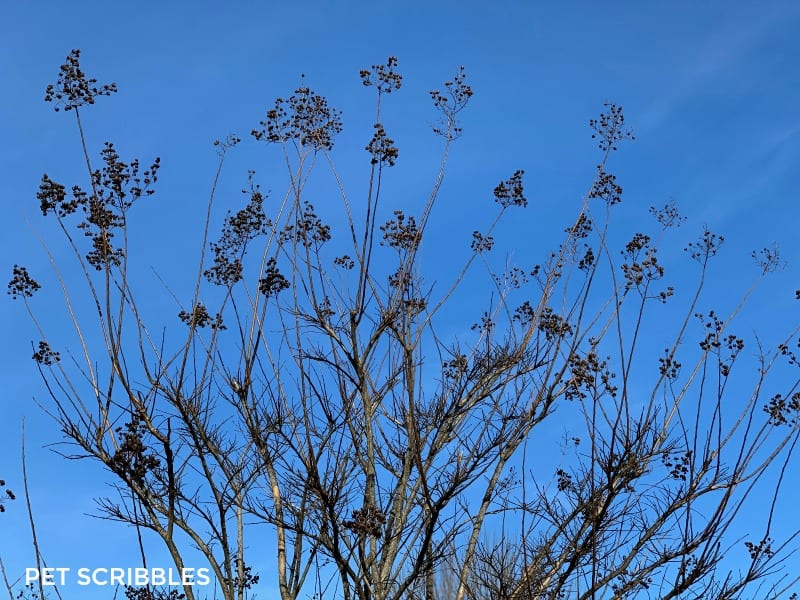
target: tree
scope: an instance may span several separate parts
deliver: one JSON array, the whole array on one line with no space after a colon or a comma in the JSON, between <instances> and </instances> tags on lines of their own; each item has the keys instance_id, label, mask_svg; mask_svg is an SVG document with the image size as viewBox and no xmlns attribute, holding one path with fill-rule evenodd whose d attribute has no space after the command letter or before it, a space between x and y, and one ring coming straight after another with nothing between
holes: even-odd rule
<instances>
[{"instance_id":1,"label":"tree","mask_svg":"<svg viewBox=\"0 0 800 600\"><path fill-rule=\"evenodd\" d=\"M192 292L175 300L178 321L146 316L131 275L139 267L130 251L130 211L154 193L160 162L125 161L111 142L101 149L98 169L80 117L97 98L117 92L115 84L100 85L81 71L78 50L71 52L45 99L74 115L86 163L86 183L68 188L44 174L37 195L43 215L55 221L84 280L67 279L55 252L48 250L77 340L71 364L61 359L65 341L49 338L37 317L39 284L23 266L15 266L8 292L26 305L41 336L33 356L49 393L51 413L81 456L100 461L114 478L119 494L100 502L101 514L161 538L178 569L186 566L187 548L196 547L208 562L224 599L244 599L260 575L276 580L283 600L314 596L353 599L680 597L779 597L793 584L777 570L797 532L774 532L773 511L797 440L800 404L794 327L775 349L759 348L754 378L748 379L744 340L730 331L748 293L728 317L701 307L701 291L723 238L707 230L685 250L696 267L696 286L680 309L656 249L682 221L674 205L651 209L657 233L636 232L618 254L611 219L623 190L607 167L618 145L632 138L620 107L610 104L590 125L602 155L593 180L557 248L532 268L493 261L499 223L528 205L521 169L496 185L486 229L474 232L461 269L446 286L420 266L451 148L461 133L459 118L473 94L463 69L430 96L439 117L432 130L442 141L442 161L430 193L416 216L403 207L387 213L384 197L400 152L381 121L384 104L402 85L396 57L360 72L361 82L376 94L374 134L366 146L369 181L358 204L339 176L334 141L342 129L341 114L308 86L277 100L251 136L278 149L286 170L286 192L269 203L251 171L243 209L227 213L216 241L210 242L211 217L207 218ZM465 320L463 293L481 276L487 300L467 332L443 335L439 324ZM307 199L311 180L322 168L336 180L338 203L319 209ZM767 493L773 507L744 539L735 532L750 496ZM568 417L573 428L555 465L540 433L562 426ZM675 337L659 357L643 341L649 329L668 320ZM274 549L274 573L250 562L248 550L267 543ZM776 250L756 254L760 280L781 265ZM226 157L241 140L234 135L218 143L218 182ZM167 597L166 590L128 588L128 597ZM345 226L336 231L327 221L336 211L345 215ZM202 589L186 585L181 592L189 599L203 597ZM94 323L79 315L80 302L92 307ZM742 555L737 566L724 560L733 551Z\"/></svg>"}]
</instances>

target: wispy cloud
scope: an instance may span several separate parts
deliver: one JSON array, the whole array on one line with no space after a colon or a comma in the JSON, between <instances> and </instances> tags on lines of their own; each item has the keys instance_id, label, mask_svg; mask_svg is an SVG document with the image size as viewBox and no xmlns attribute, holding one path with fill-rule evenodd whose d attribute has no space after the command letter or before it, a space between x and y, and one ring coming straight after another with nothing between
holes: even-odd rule
<instances>
[{"instance_id":1,"label":"wispy cloud","mask_svg":"<svg viewBox=\"0 0 800 600\"><path fill-rule=\"evenodd\" d=\"M781 28L800 18L800 4L779 4L769 7L759 6L757 11L751 8L746 12L742 9L730 11L694 52L689 54L683 64L676 65L677 77L664 78L662 87L654 89L656 96L637 124L637 130L641 133L658 128L679 106L704 89L713 85L716 78L736 68L738 63L761 42Z\"/></svg>"}]
</instances>

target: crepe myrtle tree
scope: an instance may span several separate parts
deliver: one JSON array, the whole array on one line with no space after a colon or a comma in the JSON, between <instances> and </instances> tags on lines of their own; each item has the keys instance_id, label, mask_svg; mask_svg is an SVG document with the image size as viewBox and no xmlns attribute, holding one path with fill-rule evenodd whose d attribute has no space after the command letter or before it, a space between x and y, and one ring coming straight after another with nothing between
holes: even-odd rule
<instances>
[{"instance_id":1,"label":"crepe myrtle tree","mask_svg":"<svg viewBox=\"0 0 800 600\"><path fill-rule=\"evenodd\" d=\"M82 182L70 187L43 175L37 196L44 216L55 222L77 271L45 240L59 295L43 301L39 284L24 266L14 266L8 293L24 303L39 333L32 354L50 397L46 405L79 457L102 462L118 493L99 502L101 516L135 526L144 563L149 542L160 538L178 569L199 551L216 578L216 598L246 599L260 576L276 584L280 598L342 598L347 600L452 599L777 597L791 592L792 576L780 570L798 532L774 527L776 505L797 440L799 401L795 326L775 348L750 344L731 330L749 292L724 317L701 303L701 292L724 238L706 230L684 249L691 272L677 295L656 252L682 220L673 204L652 210L650 225L620 245L610 221L623 190L608 168L618 146L633 138L619 106L610 103L589 125L601 155L584 197L567 220L560 243L537 264L497 263L495 246L519 244L500 235L502 221L527 209L524 172L511 169L494 188L475 192L475 202L486 202L486 227L474 232L438 230L450 247L463 249L463 265L443 283L440 266L420 261L437 236L429 223L437 210L451 149L461 135L460 118L474 94L463 69L430 96L438 118L432 131L441 141L441 161L429 191L412 215L407 206L384 206L400 151L381 120L386 101L402 87L396 57L360 72L361 83L375 96L374 133L365 141L365 187L348 190L340 174L334 143L342 128L341 113L308 86L276 100L251 136L271 146L285 169L285 191L268 199L250 171L242 209L228 211L217 235L210 215L198 235L201 246L190 291L175 295L174 315L146 315L132 273L141 268L128 242L141 234L128 218L133 208L158 211L153 195L160 164L124 160L113 144L90 149L81 116L99 98L117 91L86 76L73 50L45 99L74 117L86 167ZM61 306L75 333L70 339L48 334L41 313ZM225 159L240 140L234 135L215 143L220 160L208 206L210 214ZM335 186L324 206L312 203L310 186L321 170ZM773 249L758 254L753 286L782 262ZM130 598L162 598L179 591L128 587ZM654 329L671 337L660 355L646 339ZM211 596L203 588L185 586L179 593L190 599ZM466 297L486 301L472 315ZM551 432L569 431L560 448ZM758 511L743 514L758 493Z\"/></svg>"}]
</instances>

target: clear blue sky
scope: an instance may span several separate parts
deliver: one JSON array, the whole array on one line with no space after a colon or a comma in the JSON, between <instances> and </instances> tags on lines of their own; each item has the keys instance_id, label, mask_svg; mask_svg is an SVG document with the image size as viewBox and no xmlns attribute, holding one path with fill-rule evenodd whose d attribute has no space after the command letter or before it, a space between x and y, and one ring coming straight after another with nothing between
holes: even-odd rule
<instances>
[{"instance_id":1,"label":"clear blue sky","mask_svg":"<svg viewBox=\"0 0 800 600\"><path fill-rule=\"evenodd\" d=\"M716 285L724 308L728 286L738 284L751 250L778 242L789 264L754 298L752 327L774 334L776 314L798 315L789 293L800 286L800 67L800 4L794 1L514 2L365 2L82 2L5 1L0 12L0 134L1 271L9 278L13 263L26 263L34 274L48 267L33 230L43 227L35 195L42 172L66 183L83 176L73 119L41 101L70 48L81 48L84 69L102 82L115 81L121 92L87 112L89 143L99 150L104 139L115 140L124 157L163 158L156 210L142 211L152 237L142 249L157 261L183 244L196 244L196 230L212 179L216 158L211 142L231 131L248 134L277 96L290 94L301 77L344 112L345 129L337 160L344 165L351 150L363 164L363 147L372 126L371 98L360 85L358 69L397 55L405 86L386 106L389 131L400 147L398 202L431 184L438 145L427 126L434 117L426 94L465 64L475 93L448 174L446 195L455 206L451 216L469 232L493 186L519 168L526 170L532 209L508 231L522 239L520 250L545 252L571 216L592 179L597 156L587 125L609 99L622 105L638 139L620 151L611 167L625 189L621 225L632 232L648 207L673 198L689 220L683 234L692 237L704 223L728 238ZM0 323L5 338L0 350L0 474L20 496L20 419L26 418L30 485L43 548L51 564L85 566L130 560L124 548L134 539L128 530L84 516L93 511L92 499L108 492L94 465L65 461L45 447L61 438L57 428L32 401L46 398L30 357L29 341L38 338L19 304L0 298ZM0 554L12 571L32 563L23 504L16 501L0 519ZM226 190L241 189L248 168L257 168L264 149L247 138L226 171ZM271 188L270 172L258 172L264 188Z\"/></svg>"}]
</instances>

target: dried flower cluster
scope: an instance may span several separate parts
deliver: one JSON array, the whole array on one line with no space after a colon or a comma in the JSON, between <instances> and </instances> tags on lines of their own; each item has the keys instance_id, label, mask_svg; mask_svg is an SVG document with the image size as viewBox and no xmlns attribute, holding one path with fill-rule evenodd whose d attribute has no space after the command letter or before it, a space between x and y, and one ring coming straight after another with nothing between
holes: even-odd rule
<instances>
[{"instance_id":1,"label":"dried flower cluster","mask_svg":"<svg viewBox=\"0 0 800 600\"><path fill-rule=\"evenodd\" d=\"M265 121L260 122L261 128L252 130L252 134L256 139L277 143L284 143L291 140L299 142L300 146L309 148L316 151L332 149L335 136L342 131L341 112L328 106L327 98L317 94L307 87L300 87L286 100L278 98L275 103L275 107L267 112Z\"/></svg>"},{"instance_id":2,"label":"dried flower cluster","mask_svg":"<svg viewBox=\"0 0 800 600\"><path fill-rule=\"evenodd\" d=\"M395 56L390 56L385 65L372 65L371 69L361 69L360 74L364 87L375 86L379 94L400 90L402 83L402 76L396 70L398 64L398 60Z\"/></svg>"},{"instance_id":3,"label":"dried flower cluster","mask_svg":"<svg viewBox=\"0 0 800 600\"><path fill-rule=\"evenodd\" d=\"M73 49L62 66L56 84L48 85L46 89L45 102L55 102L55 111L58 112L62 108L67 111L86 105L94 104L97 97L108 96L118 91L115 83L107 84L98 87L96 79L86 77L79 64L80 58L80 49Z\"/></svg>"},{"instance_id":4,"label":"dried flower cluster","mask_svg":"<svg viewBox=\"0 0 800 600\"><path fill-rule=\"evenodd\" d=\"M8 500L15 500L16 496L12 490L6 487L6 482L0 478L0 513L6 512L5 501Z\"/></svg>"}]
</instances>

